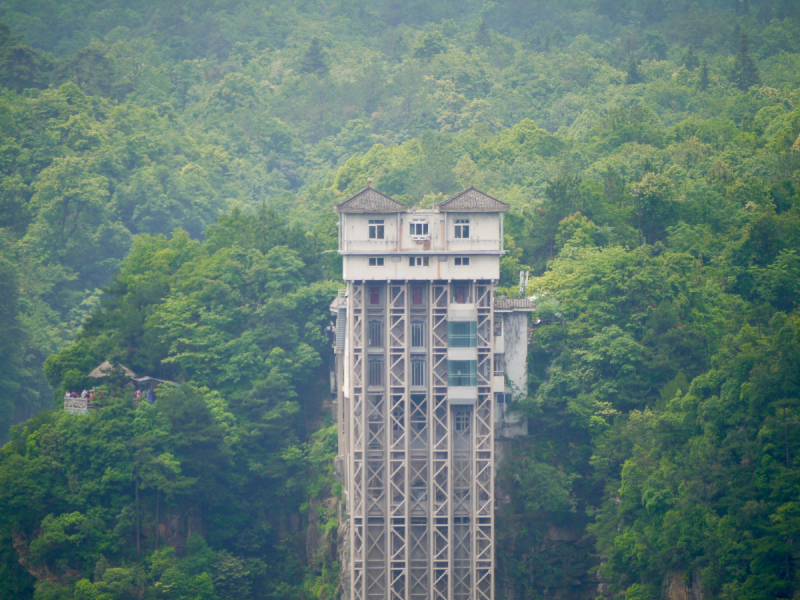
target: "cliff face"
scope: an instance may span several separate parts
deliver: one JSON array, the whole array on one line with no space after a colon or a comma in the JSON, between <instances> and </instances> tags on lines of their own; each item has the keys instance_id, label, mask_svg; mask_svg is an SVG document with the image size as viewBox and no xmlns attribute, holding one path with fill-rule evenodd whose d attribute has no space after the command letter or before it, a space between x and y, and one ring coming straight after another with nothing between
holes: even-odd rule
<instances>
[{"instance_id":1,"label":"cliff face","mask_svg":"<svg viewBox=\"0 0 800 600\"><path fill-rule=\"evenodd\" d=\"M672 572L666 576L663 585L663 596L668 600L704 600L705 596L702 590L701 582L696 572L693 577L688 577L686 573L680 572Z\"/></svg>"},{"instance_id":2,"label":"cliff face","mask_svg":"<svg viewBox=\"0 0 800 600\"><path fill-rule=\"evenodd\" d=\"M308 582L311 596L320 600L331 600L335 598L347 598L347 584L348 520L343 518L343 506L339 498L330 496L322 499L310 498L309 503L305 542L305 549L309 574Z\"/></svg>"},{"instance_id":3,"label":"cliff face","mask_svg":"<svg viewBox=\"0 0 800 600\"><path fill-rule=\"evenodd\" d=\"M516 513L509 502L498 510L496 554L497 562L496 596L497 600L523 600L544 595L549 598L568 600L594 600L600 593L600 586L592 556L594 540L585 530L585 524L579 522L554 524L546 514Z\"/></svg>"},{"instance_id":4,"label":"cliff face","mask_svg":"<svg viewBox=\"0 0 800 600\"><path fill-rule=\"evenodd\" d=\"M350 550L349 537L349 520L342 518L340 521L337 533L338 551L338 558L340 566L340 582L337 591L337 598L350 598L350 589L349 554ZM341 512L343 513L343 506L340 505Z\"/></svg>"},{"instance_id":5,"label":"cliff face","mask_svg":"<svg viewBox=\"0 0 800 600\"><path fill-rule=\"evenodd\" d=\"M533 460L542 451L536 447L537 436L533 434L503 441L497 444L496 517L496 599L501 600L524 600L541 597L569 600L593 600L602 594L602 585L597 575L598 562L595 556L595 538L586 531L590 521L585 511L579 510L570 492L571 480L562 470Z\"/></svg>"}]
</instances>

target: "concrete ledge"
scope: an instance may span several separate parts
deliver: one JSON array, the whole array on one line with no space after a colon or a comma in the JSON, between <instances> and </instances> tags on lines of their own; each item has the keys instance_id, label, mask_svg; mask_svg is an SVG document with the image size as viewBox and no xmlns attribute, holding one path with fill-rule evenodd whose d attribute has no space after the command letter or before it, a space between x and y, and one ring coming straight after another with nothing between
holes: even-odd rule
<instances>
[{"instance_id":1,"label":"concrete ledge","mask_svg":"<svg viewBox=\"0 0 800 600\"><path fill-rule=\"evenodd\" d=\"M478 321L478 314L476 306L473 304L450 304L448 307L448 321Z\"/></svg>"},{"instance_id":2,"label":"concrete ledge","mask_svg":"<svg viewBox=\"0 0 800 600\"><path fill-rule=\"evenodd\" d=\"M448 348L448 361L478 361L478 352L477 348Z\"/></svg>"},{"instance_id":3,"label":"concrete ledge","mask_svg":"<svg viewBox=\"0 0 800 600\"><path fill-rule=\"evenodd\" d=\"M476 387L458 386L460 387L448 387L448 402L452 405L473 405L476 403L478 395L478 388Z\"/></svg>"}]
</instances>

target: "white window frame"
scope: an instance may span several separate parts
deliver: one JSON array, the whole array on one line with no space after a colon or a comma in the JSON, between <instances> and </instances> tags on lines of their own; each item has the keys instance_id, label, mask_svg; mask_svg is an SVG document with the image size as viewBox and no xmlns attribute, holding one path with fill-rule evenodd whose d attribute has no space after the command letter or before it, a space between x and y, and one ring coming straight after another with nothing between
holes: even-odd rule
<instances>
[{"instance_id":1,"label":"white window frame","mask_svg":"<svg viewBox=\"0 0 800 600\"><path fill-rule=\"evenodd\" d=\"M384 266L385 262L384 257L369 257L368 262L369 260L369 266L372 267L380 267Z\"/></svg>"},{"instance_id":2,"label":"white window frame","mask_svg":"<svg viewBox=\"0 0 800 600\"><path fill-rule=\"evenodd\" d=\"M470 257L456 257L455 256L454 261L455 266L469 266L470 264Z\"/></svg>"},{"instance_id":3,"label":"white window frame","mask_svg":"<svg viewBox=\"0 0 800 600\"><path fill-rule=\"evenodd\" d=\"M370 219L369 222L368 233L369 231L369 239L376 239L381 240L385 239L385 230L384 219Z\"/></svg>"},{"instance_id":4,"label":"white window frame","mask_svg":"<svg viewBox=\"0 0 800 600\"><path fill-rule=\"evenodd\" d=\"M368 361L368 387L373 388L379 388L384 386L384 374L385 362L382 356L370 357Z\"/></svg>"},{"instance_id":5,"label":"white window frame","mask_svg":"<svg viewBox=\"0 0 800 600\"><path fill-rule=\"evenodd\" d=\"M411 356L411 387L425 387L426 383L426 367L427 363L425 355L421 356Z\"/></svg>"},{"instance_id":6,"label":"white window frame","mask_svg":"<svg viewBox=\"0 0 800 600\"><path fill-rule=\"evenodd\" d=\"M512 401L512 396L510 393L502 392L495 392L495 398L497 404L510 404Z\"/></svg>"},{"instance_id":7,"label":"white window frame","mask_svg":"<svg viewBox=\"0 0 800 600\"><path fill-rule=\"evenodd\" d=\"M368 322L368 333L367 337L368 343L368 348L383 348L383 321L379 319L370 319Z\"/></svg>"},{"instance_id":8,"label":"white window frame","mask_svg":"<svg viewBox=\"0 0 800 600\"><path fill-rule=\"evenodd\" d=\"M414 220L409 222L409 231L412 239L426 239L430 237L429 230L429 225L428 221L418 221Z\"/></svg>"},{"instance_id":9,"label":"white window frame","mask_svg":"<svg viewBox=\"0 0 800 600\"><path fill-rule=\"evenodd\" d=\"M461 409L454 411L454 427L455 431L464 432L470 431L471 420L471 416L468 410Z\"/></svg>"},{"instance_id":10,"label":"white window frame","mask_svg":"<svg viewBox=\"0 0 800 600\"><path fill-rule=\"evenodd\" d=\"M469 239L470 235L470 219L455 219L455 226L454 233L455 239Z\"/></svg>"},{"instance_id":11,"label":"white window frame","mask_svg":"<svg viewBox=\"0 0 800 600\"><path fill-rule=\"evenodd\" d=\"M413 320L411 323L411 348L417 349L418 348L426 348L426 321L420 320ZM415 344L416 341L420 342L419 344Z\"/></svg>"},{"instance_id":12,"label":"white window frame","mask_svg":"<svg viewBox=\"0 0 800 600\"><path fill-rule=\"evenodd\" d=\"M427 256L418 257L410 256L409 259L409 266L414 267L429 266L429 257Z\"/></svg>"}]
</instances>

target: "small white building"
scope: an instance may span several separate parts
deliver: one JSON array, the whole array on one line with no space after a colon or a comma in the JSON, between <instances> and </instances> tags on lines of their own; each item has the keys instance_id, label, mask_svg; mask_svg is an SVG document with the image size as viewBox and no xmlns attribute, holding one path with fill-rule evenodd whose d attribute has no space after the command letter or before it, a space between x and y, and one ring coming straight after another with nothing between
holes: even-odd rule
<instances>
[{"instance_id":1,"label":"small white building","mask_svg":"<svg viewBox=\"0 0 800 600\"><path fill-rule=\"evenodd\" d=\"M495 298L494 305L495 322L494 339L494 350L495 354L494 369L495 380L494 385L496 401L494 416L496 443L527 434L527 421L518 414L510 410L513 402L526 398L528 391L528 367L527 363L529 330L529 314L535 310L531 301L525 298Z\"/></svg>"},{"instance_id":2,"label":"small white building","mask_svg":"<svg viewBox=\"0 0 800 600\"><path fill-rule=\"evenodd\" d=\"M526 433L526 423L508 410L511 403L527 394L527 324L530 301L494 298L503 252L503 216L509 205L471 187L429 210L412 209L368 187L334 207L339 214L339 246L347 288L330 307L335 318L335 389L339 430L337 471L344 484L348 528L342 581L349 600L494 600L494 484L497 441Z\"/></svg>"}]
</instances>

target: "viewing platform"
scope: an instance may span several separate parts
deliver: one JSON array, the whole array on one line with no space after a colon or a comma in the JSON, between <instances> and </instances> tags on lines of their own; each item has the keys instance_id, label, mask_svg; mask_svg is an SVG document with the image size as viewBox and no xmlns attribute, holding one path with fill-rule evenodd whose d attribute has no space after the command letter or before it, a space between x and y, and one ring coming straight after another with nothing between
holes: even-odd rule
<instances>
[{"instance_id":1,"label":"viewing platform","mask_svg":"<svg viewBox=\"0 0 800 600\"><path fill-rule=\"evenodd\" d=\"M73 397L68 394L65 394L64 399L64 410L72 414L87 414L96 407L93 406L92 400L88 397Z\"/></svg>"}]
</instances>

